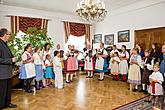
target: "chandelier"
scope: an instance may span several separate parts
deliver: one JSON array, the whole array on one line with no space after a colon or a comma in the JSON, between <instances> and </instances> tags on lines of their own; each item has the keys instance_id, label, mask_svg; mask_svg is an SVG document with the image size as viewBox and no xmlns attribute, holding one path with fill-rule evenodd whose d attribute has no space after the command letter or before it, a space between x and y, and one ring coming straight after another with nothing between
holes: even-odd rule
<instances>
[{"instance_id":1,"label":"chandelier","mask_svg":"<svg viewBox=\"0 0 165 110\"><path fill-rule=\"evenodd\" d=\"M106 16L107 12L105 9L105 5L103 1L97 0L82 0L81 2L77 4L77 8L78 8L76 11L76 12L78 15L79 16L83 19L89 22L98 22L104 20L105 16Z\"/></svg>"}]
</instances>

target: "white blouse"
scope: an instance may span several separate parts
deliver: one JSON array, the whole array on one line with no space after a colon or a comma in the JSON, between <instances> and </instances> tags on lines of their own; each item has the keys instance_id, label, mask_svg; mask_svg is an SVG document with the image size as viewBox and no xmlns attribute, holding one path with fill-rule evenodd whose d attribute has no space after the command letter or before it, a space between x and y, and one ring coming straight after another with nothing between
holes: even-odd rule
<instances>
[{"instance_id":1,"label":"white blouse","mask_svg":"<svg viewBox=\"0 0 165 110\"><path fill-rule=\"evenodd\" d=\"M43 63L41 58L39 57L42 56L37 54L39 53L34 53L33 56L34 60L34 64L38 65L42 65Z\"/></svg>"}]
</instances>

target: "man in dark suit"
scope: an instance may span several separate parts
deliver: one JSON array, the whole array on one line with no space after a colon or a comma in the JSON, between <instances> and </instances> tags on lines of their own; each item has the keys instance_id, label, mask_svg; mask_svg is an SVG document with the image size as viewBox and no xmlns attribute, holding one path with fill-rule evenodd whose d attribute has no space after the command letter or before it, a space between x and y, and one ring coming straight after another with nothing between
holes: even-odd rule
<instances>
[{"instance_id":1,"label":"man in dark suit","mask_svg":"<svg viewBox=\"0 0 165 110\"><path fill-rule=\"evenodd\" d=\"M11 95L12 85L11 83L12 73L14 62L16 62L17 58L13 56L10 50L7 45L7 42L10 37L10 33L7 29L3 28L1 29L0 30L0 110L4 109L2 108L7 108L7 107L11 108L15 108L18 106L16 105L11 103Z\"/></svg>"}]
</instances>

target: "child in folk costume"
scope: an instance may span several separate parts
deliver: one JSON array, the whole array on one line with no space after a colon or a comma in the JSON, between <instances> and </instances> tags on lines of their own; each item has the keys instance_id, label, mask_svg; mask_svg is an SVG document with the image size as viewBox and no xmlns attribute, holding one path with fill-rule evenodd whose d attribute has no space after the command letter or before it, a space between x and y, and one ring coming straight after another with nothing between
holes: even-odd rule
<instances>
[{"instance_id":1,"label":"child in folk costume","mask_svg":"<svg viewBox=\"0 0 165 110\"><path fill-rule=\"evenodd\" d=\"M64 62L65 60L64 55L64 51L62 50L60 50L60 57L62 64L62 68L64 72Z\"/></svg>"},{"instance_id":2,"label":"child in folk costume","mask_svg":"<svg viewBox=\"0 0 165 110\"><path fill-rule=\"evenodd\" d=\"M36 75L35 74L35 66L33 62L33 59L30 53L31 51L32 53L32 46L31 44L27 44L24 49L24 51L22 55L22 61L19 78L24 80L24 87L25 91L29 93L33 92L31 88L31 83L33 79Z\"/></svg>"},{"instance_id":3,"label":"child in folk costume","mask_svg":"<svg viewBox=\"0 0 165 110\"><path fill-rule=\"evenodd\" d=\"M163 89L162 84L164 81L163 75L159 72L159 68L160 69L158 64L156 64L153 66L153 70L154 72L149 76L150 86L148 91L151 95L151 96L149 100L150 103L152 100L152 104L155 106L159 105L158 104L158 102L159 96L163 95Z\"/></svg>"},{"instance_id":4,"label":"child in folk costume","mask_svg":"<svg viewBox=\"0 0 165 110\"><path fill-rule=\"evenodd\" d=\"M53 64L51 60L51 56L52 55L48 54L47 53L45 62L46 72L45 76L46 80L46 85L49 87L51 84L51 78L52 80L54 76L53 69Z\"/></svg>"},{"instance_id":5,"label":"child in folk costume","mask_svg":"<svg viewBox=\"0 0 165 110\"><path fill-rule=\"evenodd\" d=\"M127 79L128 68L128 64L127 60L129 59L129 54L126 50L126 46L124 45L122 45L122 49L121 47L122 51L120 55L120 57L119 70L121 75L121 79L124 81L128 80Z\"/></svg>"},{"instance_id":6,"label":"child in folk costume","mask_svg":"<svg viewBox=\"0 0 165 110\"><path fill-rule=\"evenodd\" d=\"M144 54L145 54L145 56L142 62L142 67L143 71L142 78L142 91L146 93L147 93L150 82L149 81L149 76L152 74L153 70L154 60L151 56L150 58L150 53L147 49Z\"/></svg>"},{"instance_id":7,"label":"child in folk costume","mask_svg":"<svg viewBox=\"0 0 165 110\"><path fill-rule=\"evenodd\" d=\"M137 90L138 89L138 85L142 84L141 83L141 74L140 70L141 62L142 61L141 57L138 53L138 49L134 48L132 52L132 54L130 60L130 65L128 75L128 81L130 84L130 90L133 91Z\"/></svg>"},{"instance_id":8,"label":"child in folk costume","mask_svg":"<svg viewBox=\"0 0 165 110\"><path fill-rule=\"evenodd\" d=\"M54 54L55 58L54 56L53 65L53 70L55 74L55 87L59 88L57 89L62 89L63 87L63 80L62 67L62 63L60 57L60 52L59 51L55 51Z\"/></svg>"},{"instance_id":9,"label":"child in folk costume","mask_svg":"<svg viewBox=\"0 0 165 110\"><path fill-rule=\"evenodd\" d=\"M68 45L68 49L69 49L66 53L67 58L68 56L66 63L66 73L67 71L66 76L66 83L69 83L73 81L73 74L78 70L77 59L76 60L77 54L75 54L75 52L72 46L70 45ZM70 75L70 79L69 77Z\"/></svg>"},{"instance_id":10,"label":"child in folk costume","mask_svg":"<svg viewBox=\"0 0 165 110\"><path fill-rule=\"evenodd\" d=\"M94 65L94 60L92 54L92 50L87 50L85 58L85 62L84 69L87 73L89 75L85 78L92 78L93 77Z\"/></svg>"},{"instance_id":11,"label":"child in folk costume","mask_svg":"<svg viewBox=\"0 0 165 110\"><path fill-rule=\"evenodd\" d=\"M36 90L40 90L40 86L41 87L43 88L44 86L42 80L44 79L43 66L44 66L43 63L43 57L41 55L41 48L37 46L36 45L35 52L33 55L34 62L35 66L36 78Z\"/></svg>"},{"instance_id":12,"label":"child in folk costume","mask_svg":"<svg viewBox=\"0 0 165 110\"><path fill-rule=\"evenodd\" d=\"M110 61L109 68L110 70L111 68L111 74L113 75L113 79L118 80L119 78L119 66L120 60L118 56L118 52L114 52L114 54Z\"/></svg>"},{"instance_id":13,"label":"child in folk costume","mask_svg":"<svg viewBox=\"0 0 165 110\"><path fill-rule=\"evenodd\" d=\"M97 80L101 81L104 80L104 72L108 72L108 66L106 58L108 54L107 53L107 52L104 47L104 43L102 43L100 44L100 48L101 49L97 50L97 54L96 57L97 55L96 63L95 67L96 71L100 73L100 78Z\"/></svg>"}]
</instances>

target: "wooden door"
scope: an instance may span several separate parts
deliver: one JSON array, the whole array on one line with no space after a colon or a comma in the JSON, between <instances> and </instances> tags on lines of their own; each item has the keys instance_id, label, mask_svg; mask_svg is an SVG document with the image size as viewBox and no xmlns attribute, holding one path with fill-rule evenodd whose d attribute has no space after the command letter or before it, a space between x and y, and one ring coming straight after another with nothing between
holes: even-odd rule
<instances>
[{"instance_id":1,"label":"wooden door","mask_svg":"<svg viewBox=\"0 0 165 110\"><path fill-rule=\"evenodd\" d=\"M149 49L149 51L152 47L153 42L154 43L158 43L161 47L165 42L165 27L160 28L147 29L141 30L135 30L135 45L138 44L140 44L142 46L143 50Z\"/></svg>"}]
</instances>

